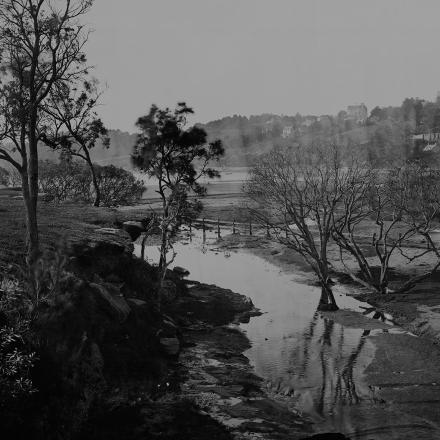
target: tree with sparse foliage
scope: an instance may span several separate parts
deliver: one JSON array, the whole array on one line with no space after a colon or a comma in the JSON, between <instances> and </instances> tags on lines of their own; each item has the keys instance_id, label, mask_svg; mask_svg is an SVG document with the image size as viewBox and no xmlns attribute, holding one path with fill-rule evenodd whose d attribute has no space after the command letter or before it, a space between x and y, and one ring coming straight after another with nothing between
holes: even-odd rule
<instances>
[{"instance_id":1,"label":"tree with sparse foliage","mask_svg":"<svg viewBox=\"0 0 440 440\"><path fill-rule=\"evenodd\" d=\"M28 251L27 260L31 276L33 266L38 259L40 252L37 216L38 184L38 147L44 133L43 108L54 87L58 84L78 81L87 71L85 54L83 50L88 38L88 31L80 22L80 18L89 11L93 0L66 0L55 2L48 0L0 0L0 48L1 72L0 95L0 159L8 162L18 170L22 179L22 189L26 210L26 218Z\"/></svg>"},{"instance_id":2,"label":"tree with sparse foliage","mask_svg":"<svg viewBox=\"0 0 440 440\"><path fill-rule=\"evenodd\" d=\"M219 177L219 172L209 166L212 161L217 160L225 153L221 141L208 142L205 130L196 126L186 128L188 115L193 114L193 110L184 103L179 103L174 110L167 108L161 109L153 105L148 114L138 119L137 126L140 131L132 157L135 166L157 181L157 191L162 203L160 215L161 245L159 267L162 281L168 266L172 263L174 256L169 259L167 255L172 248L172 236L191 204L187 194L192 193L196 196L203 196L207 190L200 184L200 179L204 177L210 178Z\"/></svg>"},{"instance_id":3,"label":"tree with sparse foliage","mask_svg":"<svg viewBox=\"0 0 440 440\"><path fill-rule=\"evenodd\" d=\"M97 208L101 202L101 195L96 170L91 157L90 151L99 140L104 148L109 148L110 142L108 131L96 111L102 93L98 88L97 80L86 80L80 85L67 82L57 84L51 91L50 95L44 106L44 117L47 127L42 137L43 141L50 147L74 158L79 158L85 161L89 168L95 193L93 203Z\"/></svg>"}]
</instances>

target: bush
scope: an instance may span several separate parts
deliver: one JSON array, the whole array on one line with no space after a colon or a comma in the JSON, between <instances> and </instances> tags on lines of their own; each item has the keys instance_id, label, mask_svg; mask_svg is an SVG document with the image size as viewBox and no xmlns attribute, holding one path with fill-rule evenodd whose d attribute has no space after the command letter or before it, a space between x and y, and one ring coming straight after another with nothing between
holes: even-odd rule
<instances>
[{"instance_id":1,"label":"bush","mask_svg":"<svg viewBox=\"0 0 440 440\"><path fill-rule=\"evenodd\" d=\"M97 178L101 193L101 203L105 206L131 205L140 200L145 190L143 182L136 179L132 173L121 168L110 165L108 166L95 166Z\"/></svg>"},{"instance_id":2,"label":"bush","mask_svg":"<svg viewBox=\"0 0 440 440\"><path fill-rule=\"evenodd\" d=\"M21 187L22 183L22 178L20 174L16 168L12 168L9 172L8 183L6 184L10 187Z\"/></svg>"},{"instance_id":3,"label":"bush","mask_svg":"<svg viewBox=\"0 0 440 440\"><path fill-rule=\"evenodd\" d=\"M28 331L28 322L24 320L20 327L10 327L6 326L0 327L0 408L10 405L14 400L25 397L35 391L30 377L30 373L35 361L35 353L28 352L23 337L23 333Z\"/></svg>"},{"instance_id":4,"label":"bush","mask_svg":"<svg viewBox=\"0 0 440 440\"><path fill-rule=\"evenodd\" d=\"M2 185L7 186L9 182L9 171L5 169L0 167L0 185Z\"/></svg>"},{"instance_id":5,"label":"bush","mask_svg":"<svg viewBox=\"0 0 440 440\"><path fill-rule=\"evenodd\" d=\"M45 194L47 200L52 201L59 202L74 198L76 197L79 189L78 184L83 170L83 166L77 162L60 161L60 163L56 163L49 161L39 162L39 183L40 191ZM87 188L87 192L84 195L86 196L89 191Z\"/></svg>"},{"instance_id":6,"label":"bush","mask_svg":"<svg viewBox=\"0 0 440 440\"><path fill-rule=\"evenodd\" d=\"M65 160L58 163L48 161L40 162L39 169L39 181L40 191L45 194L46 200L58 203L68 200L90 203L94 200L94 190L91 173L89 168L86 164L75 161L67 161ZM133 204L140 200L145 189L143 182L136 179L132 173L121 168L116 167L112 165L106 166L100 166L95 164L94 168L101 194L101 204L108 207Z\"/></svg>"},{"instance_id":7,"label":"bush","mask_svg":"<svg viewBox=\"0 0 440 440\"><path fill-rule=\"evenodd\" d=\"M9 187L21 187L21 176L17 169L13 167L9 169L7 169L0 167L0 185L3 185Z\"/></svg>"},{"instance_id":8,"label":"bush","mask_svg":"<svg viewBox=\"0 0 440 440\"><path fill-rule=\"evenodd\" d=\"M30 330L30 321L21 315L20 310L29 308L22 302L27 302L23 296L19 285L15 280L4 278L0 282L0 316L1 320L0 325L0 411L7 409L11 410L21 399L25 398L36 391L32 383L31 376L31 370L35 361L35 354L30 349L26 339Z\"/></svg>"}]
</instances>

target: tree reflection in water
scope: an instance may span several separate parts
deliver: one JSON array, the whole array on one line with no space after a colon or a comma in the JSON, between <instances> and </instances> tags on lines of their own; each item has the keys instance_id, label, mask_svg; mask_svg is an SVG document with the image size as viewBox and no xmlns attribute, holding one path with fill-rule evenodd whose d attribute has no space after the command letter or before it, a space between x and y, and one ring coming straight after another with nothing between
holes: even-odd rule
<instances>
[{"instance_id":1,"label":"tree reflection in water","mask_svg":"<svg viewBox=\"0 0 440 440\"><path fill-rule=\"evenodd\" d=\"M360 383L355 367L364 348L370 331L345 327L316 312L302 334L296 340L289 359L289 375L272 381L272 390L285 395L294 396L300 409L312 415L328 418L339 413L342 407L359 404L362 399L371 399L367 386ZM376 314L374 318L383 320L383 316Z\"/></svg>"}]
</instances>

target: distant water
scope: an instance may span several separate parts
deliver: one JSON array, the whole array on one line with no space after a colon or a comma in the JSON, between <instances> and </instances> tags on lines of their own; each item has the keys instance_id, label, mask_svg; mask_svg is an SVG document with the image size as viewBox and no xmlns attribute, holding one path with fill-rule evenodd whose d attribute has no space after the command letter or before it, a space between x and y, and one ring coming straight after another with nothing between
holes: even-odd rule
<instances>
[{"instance_id":1,"label":"distant water","mask_svg":"<svg viewBox=\"0 0 440 440\"><path fill-rule=\"evenodd\" d=\"M212 196L215 195L224 195L237 194L241 193L244 184L248 177L249 167L226 167L224 168L215 168L220 172L221 176L220 178L212 179L201 179L200 183L202 183L207 189L207 194ZM148 199L157 198L157 194L154 192L157 188L157 180L153 178L147 179L140 173L135 173L136 177L145 181L145 184L147 189L143 197Z\"/></svg>"}]
</instances>

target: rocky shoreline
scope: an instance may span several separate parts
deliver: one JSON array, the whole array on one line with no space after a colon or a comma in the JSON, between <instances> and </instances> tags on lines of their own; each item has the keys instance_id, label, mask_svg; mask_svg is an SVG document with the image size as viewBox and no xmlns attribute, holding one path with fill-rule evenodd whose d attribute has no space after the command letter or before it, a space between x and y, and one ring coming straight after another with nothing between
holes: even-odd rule
<instances>
[{"instance_id":1,"label":"rocky shoreline","mask_svg":"<svg viewBox=\"0 0 440 440\"><path fill-rule=\"evenodd\" d=\"M263 380L256 375L243 352L249 347L249 341L241 330L235 325L230 323L246 322L253 316L259 314L250 300L242 295L214 286L197 284L188 290L188 297L177 302L176 306L180 311L179 316L189 315L181 324L184 347L179 359L180 367L183 371L184 380L181 385L181 397L194 402L201 411L219 423L233 439L302 439L311 432L311 423L286 404L269 397L264 388Z\"/></svg>"},{"instance_id":2,"label":"rocky shoreline","mask_svg":"<svg viewBox=\"0 0 440 440\"><path fill-rule=\"evenodd\" d=\"M33 326L35 348L39 357L32 378L38 390L23 413L14 414L12 423L4 425L4 438L67 439L75 440L148 439L188 440L213 438L218 439L300 439L311 434L311 423L283 402L270 397L264 388L262 379L256 376L244 353L250 343L238 325L260 314L248 297L219 287L186 280L184 270L168 271L164 303L160 312L156 308L155 298L158 282L155 268L134 256L131 236L121 229L94 227L86 237L69 241L66 246L66 264L63 268L59 294L40 303Z\"/></svg>"}]
</instances>

